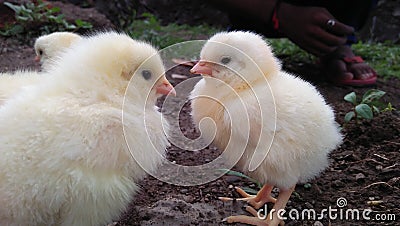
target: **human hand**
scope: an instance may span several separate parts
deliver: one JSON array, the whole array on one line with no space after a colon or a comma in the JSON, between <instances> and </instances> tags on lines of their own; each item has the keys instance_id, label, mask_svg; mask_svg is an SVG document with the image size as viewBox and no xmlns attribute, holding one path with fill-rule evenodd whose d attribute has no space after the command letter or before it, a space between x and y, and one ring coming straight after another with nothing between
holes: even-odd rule
<instances>
[{"instance_id":1,"label":"human hand","mask_svg":"<svg viewBox=\"0 0 400 226\"><path fill-rule=\"evenodd\" d=\"M354 33L354 28L346 25L336 20L334 25L332 26L327 25L327 21L335 18L325 8L319 7L311 7L297 6L282 2L278 10L279 30L292 41L301 48L319 57L323 56L332 52L338 47L344 45L347 40L347 35L350 35Z\"/></svg>"}]
</instances>

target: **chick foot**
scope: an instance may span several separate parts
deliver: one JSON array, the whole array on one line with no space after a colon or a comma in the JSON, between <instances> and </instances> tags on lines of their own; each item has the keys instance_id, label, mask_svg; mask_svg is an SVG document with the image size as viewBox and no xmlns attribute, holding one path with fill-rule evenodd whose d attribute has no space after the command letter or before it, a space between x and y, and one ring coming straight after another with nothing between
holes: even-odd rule
<instances>
[{"instance_id":1,"label":"chick foot","mask_svg":"<svg viewBox=\"0 0 400 226\"><path fill-rule=\"evenodd\" d=\"M251 195L247 193L242 189L238 187L235 187L236 191L244 198L233 199L235 198L221 197L219 197L220 200L225 201L230 201L234 200L241 201L245 201L256 209L258 209L262 207L265 203L270 202L275 203L276 199L271 196L271 192L273 188L273 186L269 185L264 185L261 189L257 194L258 195Z\"/></svg>"},{"instance_id":2,"label":"chick foot","mask_svg":"<svg viewBox=\"0 0 400 226\"><path fill-rule=\"evenodd\" d=\"M246 206L246 210L254 216L252 217L243 215L235 216L231 216L223 219L224 222L231 223L241 223L259 226L271 226L284 225L284 223L281 219L282 216L278 216L278 212L280 209L284 209L291 195L295 188L293 187L289 189L282 189L272 209L266 217L260 213L260 209L258 212L250 206ZM262 191L260 190L259 194Z\"/></svg>"}]
</instances>

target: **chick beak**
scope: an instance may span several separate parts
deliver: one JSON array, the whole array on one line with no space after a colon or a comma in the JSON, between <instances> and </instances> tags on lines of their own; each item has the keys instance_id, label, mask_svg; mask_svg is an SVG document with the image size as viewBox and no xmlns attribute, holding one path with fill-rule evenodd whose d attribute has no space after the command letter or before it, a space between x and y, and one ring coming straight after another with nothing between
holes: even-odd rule
<instances>
[{"instance_id":1,"label":"chick beak","mask_svg":"<svg viewBox=\"0 0 400 226\"><path fill-rule=\"evenodd\" d=\"M40 56L38 54L34 59L35 62L40 62Z\"/></svg>"},{"instance_id":2,"label":"chick beak","mask_svg":"<svg viewBox=\"0 0 400 226\"><path fill-rule=\"evenodd\" d=\"M176 96L176 92L174 88L168 81L164 80L163 82L156 87L156 93L159 94L166 95L173 94L171 95Z\"/></svg>"},{"instance_id":3,"label":"chick beak","mask_svg":"<svg viewBox=\"0 0 400 226\"><path fill-rule=\"evenodd\" d=\"M213 71L210 65L203 61L199 61L196 65L194 65L192 69L189 71L193 74L200 74L212 76L212 71Z\"/></svg>"}]
</instances>

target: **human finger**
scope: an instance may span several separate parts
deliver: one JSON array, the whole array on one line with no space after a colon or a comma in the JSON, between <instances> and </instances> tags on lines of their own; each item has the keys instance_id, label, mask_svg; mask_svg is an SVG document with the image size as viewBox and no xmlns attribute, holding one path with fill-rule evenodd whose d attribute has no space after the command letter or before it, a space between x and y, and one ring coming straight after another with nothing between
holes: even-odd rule
<instances>
[{"instance_id":1,"label":"human finger","mask_svg":"<svg viewBox=\"0 0 400 226\"><path fill-rule=\"evenodd\" d=\"M311 32L310 36L311 35L316 39L317 39L329 46L338 46L346 44L347 38L346 36L338 36L329 32L328 32L321 28L316 28Z\"/></svg>"},{"instance_id":2,"label":"human finger","mask_svg":"<svg viewBox=\"0 0 400 226\"><path fill-rule=\"evenodd\" d=\"M311 39L303 40L303 42L299 43L295 43L298 45L303 49L312 54L318 57L320 57L332 52L338 47L336 46L332 46L328 45L317 38L313 38Z\"/></svg>"},{"instance_id":3,"label":"human finger","mask_svg":"<svg viewBox=\"0 0 400 226\"><path fill-rule=\"evenodd\" d=\"M321 25L323 27L329 32L338 36L345 36L350 35L354 33L354 28L332 18L327 20L326 21L325 23Z\"/></svg>"}]
</instances>

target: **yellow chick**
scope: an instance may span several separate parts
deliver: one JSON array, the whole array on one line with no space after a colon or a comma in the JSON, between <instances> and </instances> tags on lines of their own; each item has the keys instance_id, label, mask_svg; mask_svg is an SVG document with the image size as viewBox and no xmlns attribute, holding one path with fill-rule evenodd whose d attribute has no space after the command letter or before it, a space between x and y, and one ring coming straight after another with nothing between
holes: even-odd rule
<instances>
[{"instance_id":1,"label":"yellow chick","mask_svg":"<svg viewBox=\"0 0 400 226\"><path fill-rule=\"evenodd\" d=\"M43 75L35 71L14 71L16 72L8 73L0 73L0 106L4 104L8 99L19 92L25 87L31 85L32 85L40 81L43 77Z\"/></svg>"},{"instance_id":2,"label":"yellow chick","mask_svg":"<svg viewBox=\"0 0 400 226\"><path fill-rule=\"evenodd\" d=\"M307 181L315 177L328 166L328 154L342 143L342 137L335 121L333 111L313 85L293 75L281 70L280 62L273 54L269 46L259 35L249 32L236 31L219 33L210 38L201 50L200 60L190 71L196 74L202 74L203 78L196 85L191 93L192 115L194 122L198 125L202 119L208 117L214 120L217 129L213 142L220 150L225 150L229 144L231 155L239 156L236 166L248 175L264 184L263 188L254 196L249 195L239 188L237 190L252 207L246 208L255 217L245 216L231 216L225 219L228 223L237 222L255 225L277 225L282 222L277 215L277 211L285 208L287 202L297 183ZM273 202L275 211L264 219L257 217L257 209L263 206L267 202ZM246 128L246 119L231 121L229 115L244 114L241 112L247 112L249 128ZM205 137L214 136L214 130L203 123L201 130ZM270 195L274 185L281 190L276 200ZM233 89L224 88L222 83ZM198 98L203 96L209 96L213 98ZM227 161L235 161L228 156ZM224 200L232 200L228 198L220 198Z\"/></svg>"},{"instance_id":3,"label":"yellow chick","mask_svg":"<svg viewBox=\"0 0 400 226\"><path fill-rule=\"evenodd\" d=\"M75 42L81 39L79 35L69 32L55 32L48 35L40 36L35 42L34 46L36 54L35 61L41 62L43 70L49 70L54 61L58 60L60 55ZM9 98L13 95L19 92L22 88L26 86L33 85L41 80L44 74L33 71L16 71L14 72L0 73L0 106Z\"/></svg>"},{"instance_id":4,"label":"yellow chick","mask_svg":"<svg viewBox=\"0 0 400 226\"><path fill-rule=\"evenodd\" d=\"M27 87L0 108L0 214L0 225L60 225L64 226L79 225L85 226L104 225L119 217L120 213L125 210L132 197L138 190L137 181L145 176L145 170L155 170L164 158L165 150L169 144L163 130L163 125L159 119L161 115L154 106L157 98L164 94L173 93L174 89L164 76L165 69L157 50L147 43L132 40L128 35L112 32L98 34L84 39L66 51L52 69L44 74L48 77L34 86ZM147 129L142 126L145 111ZM146 131L153 138L153 142L148 142ZM132 88L127 90L130 79L133 78ZM146 97L148 102L145 106L140 103Z\"/></svg>"},{"instance_id":5,"label":"yellow chick","mask_svg":"<svg viewBox=\"0 0 400 226\"><path fill-rule=\"evenodd\" d=\"M41 36L37 38L34 44L35 53L36 53L35 61L40 62L43 70L49 70L49 68L65 49L70 47L74 43L80 40L82 37L77 34L69 32L55 32L50 34Z\"/></svg>"}]
</instances>

